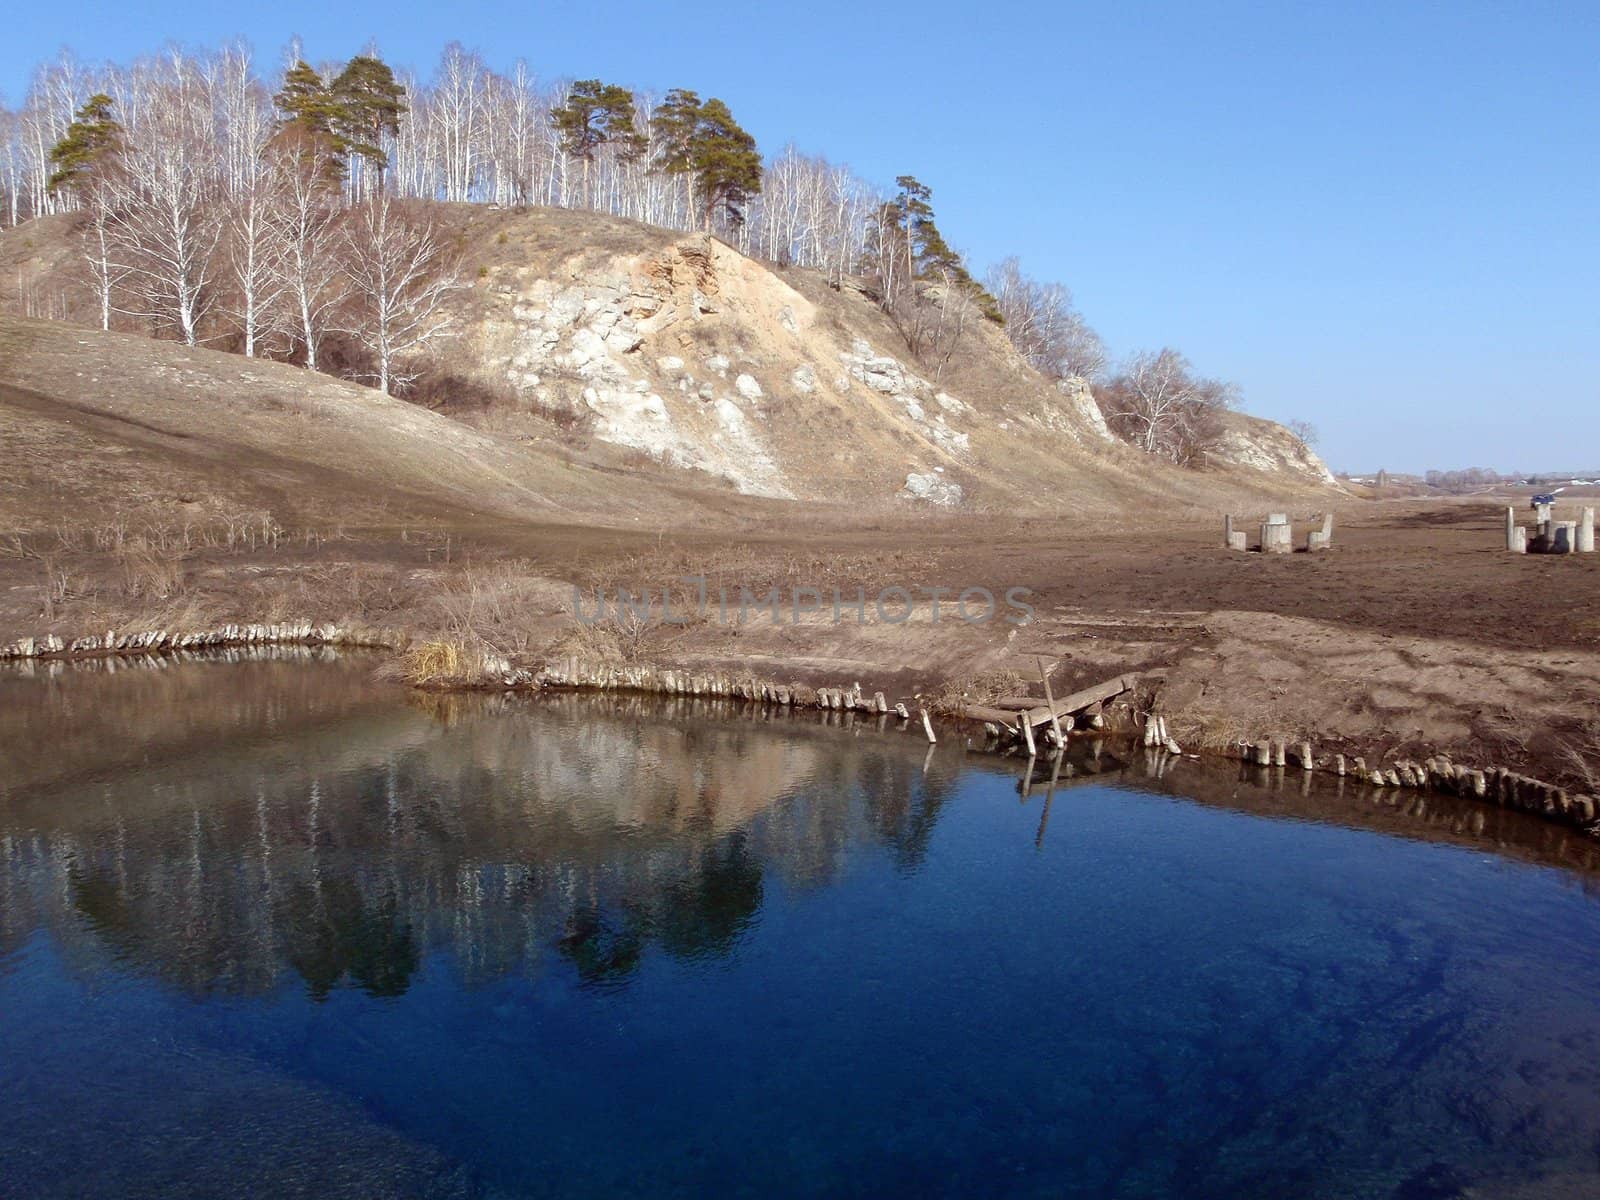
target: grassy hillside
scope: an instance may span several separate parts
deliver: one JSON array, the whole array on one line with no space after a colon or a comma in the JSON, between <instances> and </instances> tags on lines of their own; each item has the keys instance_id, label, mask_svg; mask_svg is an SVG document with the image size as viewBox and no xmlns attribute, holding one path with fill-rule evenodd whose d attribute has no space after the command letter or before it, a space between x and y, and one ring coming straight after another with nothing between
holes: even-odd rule
<instances>
[{"instance_id":1,"label":"grassy hillside","mask_svg":"<svg viewBox=\"0 0 1600 1200\"><path fill-rule=\"evenodd\" d=\"M113 409L170 433L187 419L188 440L142 436L146 454L162 454L179 474L197 469L197 434L211 440L210 462L229 462L221 442L236 440L242 458L264 464L270 455L360 477L326 485L357 503L369 488L477 511L568 512L579 519L625 518L652 493L703 494L720 513L736 493L884 511L902 507L1087 515L1213 509L1238 501L1314 494L1323 483L1281 456L1267 472L1236 464L1204 473L1178 470L1098 435L1074 403L1018 359L1000 328L972 313L932 352L914 353L905 336L858 287L833 288L816 272L768 267L704 235L684 235L586 211L436 205L432 214L460 258L464 288L454 296L452 333L432 348L416 399L437 413L279 365L88 334L65 336L9 321L0 383L34 393L31 421L46 419L47 401ZM4 305L87 321L86 291L73 281L73 219L52 217L0 235L0 276L13 281ZM224 468L232 487L258 486L259 470L237 480ZM320 421L313 438L294 437L305 420Z\"/></svg>"}]
</instances>

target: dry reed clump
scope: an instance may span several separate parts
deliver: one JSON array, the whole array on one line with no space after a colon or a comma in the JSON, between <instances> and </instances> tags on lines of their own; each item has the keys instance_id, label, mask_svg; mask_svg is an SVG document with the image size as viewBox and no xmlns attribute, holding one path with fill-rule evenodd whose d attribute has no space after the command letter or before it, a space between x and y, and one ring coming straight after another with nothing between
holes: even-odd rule
<instances>
[{"instance_id":1,"label":"dry reed clump","mask_svg":"<svg viewBox=\"0 0 1600 1200\"><path fill-rule=\"evenodd\" d=\"M183 552L148 544L133 543L118 553L122 595L131 598L165 600L181 593L186 588L187 578Z\"/></svg>"},{"instance_id":2,"label":"dry reed clump","mask_svg":"<svg viewBox=\"0 0 1600 1200\"><path fill-rule=\"evenodd\" d=\"M416 687L437 686L469 680L470 672L480 663L479 655L458 642L450 640L431 640L411 645L397 660L380 671L382 676L398 679Z\"/></svg>"},{"instance_id":3,"label":"dry reed clump","mask_svg":"<svg viewBox=\"0 0 1600 1200\"><path fill-rule=\"evenodd\" d=\"M957 716L967 704L991 704L1003 696L1026 694L1027 685L1022 675L1011 669L999 669L973 676L950 679L943 684L938 692L923 697L923 706L935 714Z\"/></svg>"},{"instance_id":4,"label":"dry reed clump","mask_svg":"<svg viewBox=\"0 0 1600 1200\"><path fill-rule=\"evenodd\" d=\"M1281 720L1267 706L1247 704L1236 700L1226 705L1216 706L1197 702L1183 707L1176 713L1161 711L1169 724L1169 732L1186 748L1215 752L1229 751L1241 744L1269 737L1284 738L1294 733L1291 724Z\"/></svg>"}]
</instances>

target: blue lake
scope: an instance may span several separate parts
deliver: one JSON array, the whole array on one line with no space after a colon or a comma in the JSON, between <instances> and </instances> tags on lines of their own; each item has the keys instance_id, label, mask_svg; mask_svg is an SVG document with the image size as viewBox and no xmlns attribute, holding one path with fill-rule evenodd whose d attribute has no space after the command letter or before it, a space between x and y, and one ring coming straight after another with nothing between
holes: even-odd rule
<instances>
[{"instance_id":1,"label":"blue lake","mask_svg":"<svg viewBox=\"0 0 1600 1200\"><path fill-rule=\"evenodd\" d=\"M1600 1196L1600 844L1508 813L1435 798L1383 799L1182 762L1159 769L1114 747L1077 746L1055 782L1022 795L1019 766L885 727L646 703L415 697L370 682L370 662L271 660L0 677L0 1197L521 1197L525 1196L1510 1197Z\"/></svg>"}]
</instances>

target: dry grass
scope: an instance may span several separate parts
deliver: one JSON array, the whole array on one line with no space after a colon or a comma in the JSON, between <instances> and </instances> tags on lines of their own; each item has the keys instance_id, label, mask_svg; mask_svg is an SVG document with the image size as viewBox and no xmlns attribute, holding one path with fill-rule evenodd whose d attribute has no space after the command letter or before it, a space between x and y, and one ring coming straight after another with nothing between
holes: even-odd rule
<instances>
[{"instance_id":1,"label":"dry grass","mask_svg":"<svg viewBox=\"0 0 1600 1200\"><path fill-rule=\"evenodd\" d=\"M342 528L330 530L307 527L293 530L280 525L270 512L255 509L206 520L136 520L117 513L110 521L94 524L59 522L50 528L12 532L0 537L0 558L42 558L50 556L103 553L123 554L138 551L167 554L196 552L203 550L247 553L289 545L310 548L345 536Z\"/></svg>"},{"instance_id":2,"label":"dry grass","mask_svg":"<svg viewBox=\"0 0 1600 1200\"><path fill-rule=\"evenodd\" d=\"M468 678L470 668L475 668L479 660L477 655L459 642L448 640L433 640L415 644L402 654L392 669L387 672L414 686L421 687L458 681Z\"/></svg>"},{"instance_id":3,"label":"dry grass","mask_svg":"<svg viewBox=\"0 0 1600 1200\"><path fill-rule=\"evenodd\" d=\"M933 713L944 715L958 715L967 704L991 704L1002 696L1027 694L1028 685L1023 676L1014 670L1000 669L972 676L947 680L937 692L923 697L923 706Z\"/></svg>"},{"instance_id":4,"label":"dry grass","mask_svg":"<svg viewBox=\"0 0 1600 1200\"><path fill-rule=\"evenodd\" d=\"M159 599L164 600L179 594L186 588L187 576L184 558L181 552L160 549L149 545L130 547L118 555L122 594L128 598Z\"/></svg>"},{"instance_id":5,"label":"dry grass","mask_svg":"<svg viewBox=\"0 0 1600 1200\"><path fill-rule=\"evenodd\" d=\"M454 640L465 645L490 649L501 655L526 654L532 637L532 630L547 615L550 604L550 582L537 573L532 562L521 559L505 559L486 564L470 564L440 581L439 589L432 602L435 623Z\"/></svg>"},{"instance_id":6,"label":"dry grass","mask_svg":"<svg viewBox=\"0 0 1600 1200\"><path fill-rule=\"evenodd\" d=\"M1573 735L1571 743L1565 751L1568 766L1587 794L1600 798L1600 720L1591 719L1580 731Z\"/></svg>"}]
</instances>

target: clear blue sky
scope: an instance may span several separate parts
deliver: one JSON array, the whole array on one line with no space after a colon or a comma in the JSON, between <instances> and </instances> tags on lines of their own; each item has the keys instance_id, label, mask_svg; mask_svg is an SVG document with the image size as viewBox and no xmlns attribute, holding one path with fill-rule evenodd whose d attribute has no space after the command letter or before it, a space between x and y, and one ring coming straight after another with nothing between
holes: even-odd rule
<instances>
[{"instance_id":1,"label":"clear blue sky","mask_svg":"<svg viewBox=\"0 0 1600 1200\"><path fill-rule=\"evenodd\" d=\"M942 228L979 268L1014 252L1034 276L1065 282L1116 352L1173 344L1205 372L1240 382L1248 411L1279 419L1306 417L1323 430L1322 451L1337 469L1600 467L1600 3L1189 4L815 0L812 4L702 3L298 3L207 7L168 0L128 2L14 6L0 48L0 92L15 102L34 63L68 45L86 60L127 59L173 39L202 47L242 34L268 62L297 33L314 59L348 56L374 36L389 61L429 69L446 41L457 39L500 68L522 55L544 78L597 76L640 87L684 86L724 98L768 151L791 139L883 183L910 172L932 185Z\"/></svg>"}]
</instances>

